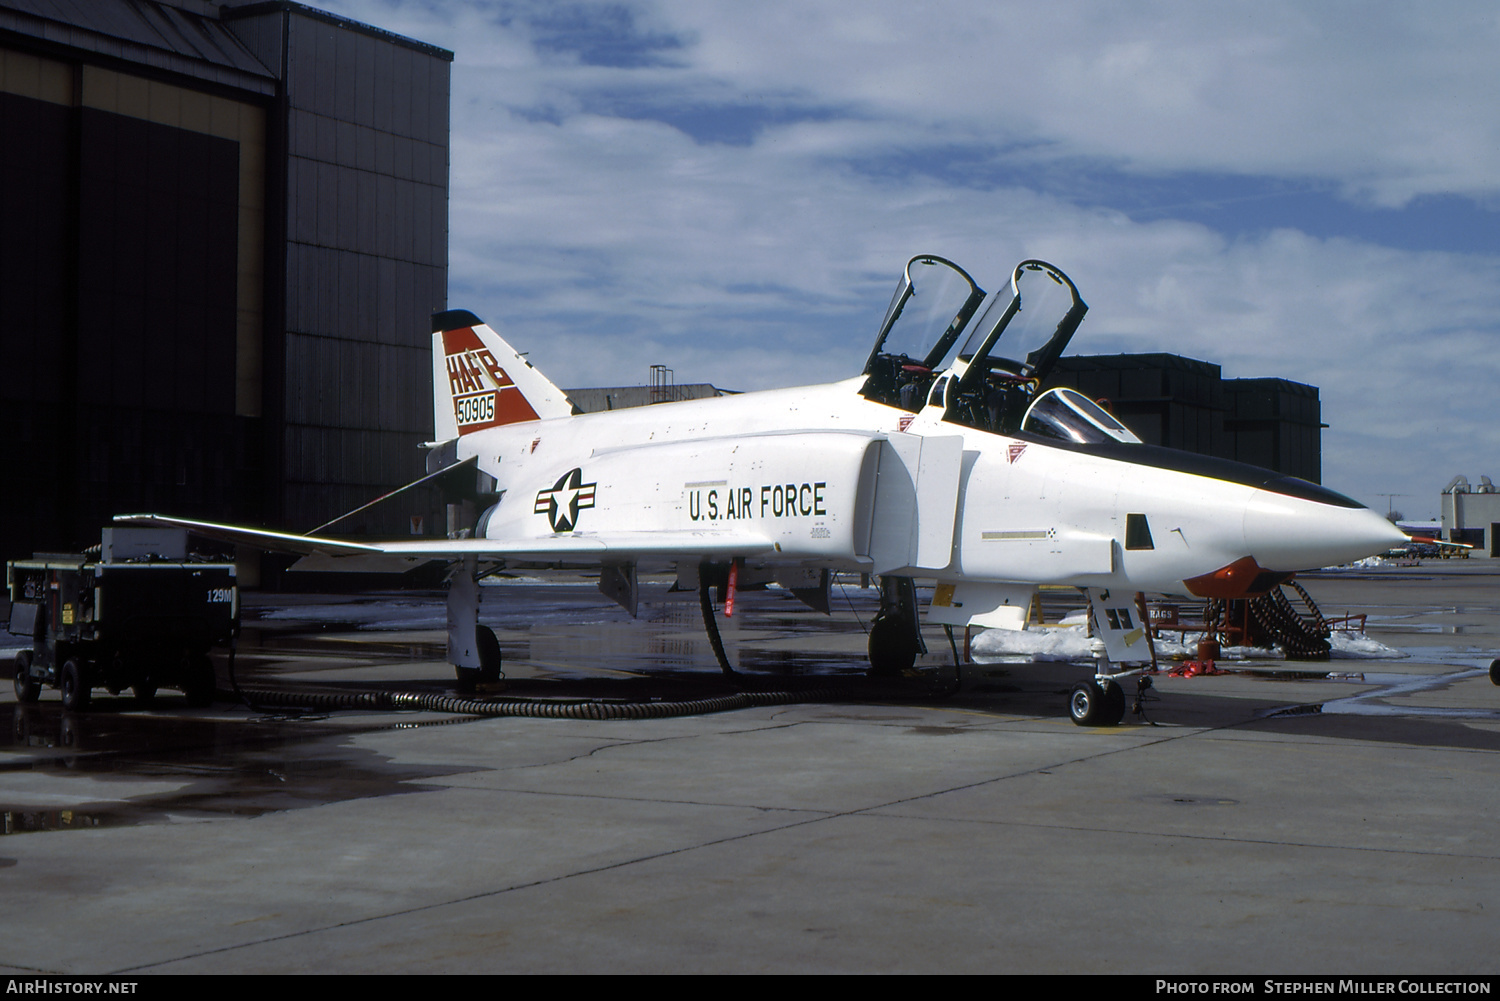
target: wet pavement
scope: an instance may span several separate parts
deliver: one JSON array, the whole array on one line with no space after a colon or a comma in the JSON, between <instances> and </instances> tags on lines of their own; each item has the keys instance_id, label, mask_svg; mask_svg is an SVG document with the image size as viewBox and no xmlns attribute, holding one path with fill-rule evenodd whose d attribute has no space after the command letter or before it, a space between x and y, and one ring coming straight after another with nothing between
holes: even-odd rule
<instances>
[{"instance_id":1,"label":"wet pavement","mask_svg":"<svg viewBox=\"0 0 1500 1001\"><path fill-rule=\"evenodd\" d=\"M52 690L34 707L0 699L0 886L6 889L0 964L7 972L1016 971L1175 973L1493 973L1500 926L1500 693L1485 668L1500 652L1500 562L1471 561L1309 575L1302 580L1327 614L1368 613L1368 635L1405 656L1314 665L1255 660L1213 677L1157 678L1146 716L1109 729L1078 729L1063 716L1069 687L1089 672L1084 665L1014 662L965 665L957 680L942 630L928 628L924 677L891 687L862 679L864 630L875 610L874 591L836 587L832 617L816 614L783 593L744 594L723 640L750 687L813 699L707 715L628 721L474 717L433 711L305 710L225 702L195 710L173 691L148 704L98 691L90 714L65 714ZM636 620L580 579L511 581L485 588L482 619L496 630L506 661L506 686L487 696L573 703L710 698L730 691L704 638L696 598L648 585ZM249 596L233 677L244 688L449 694L440 593L366 596ZM217 657L221 690L230 687L228 658ZM1049 619L1072 599L1049 593Z\"/></svg>"}]
</instances>

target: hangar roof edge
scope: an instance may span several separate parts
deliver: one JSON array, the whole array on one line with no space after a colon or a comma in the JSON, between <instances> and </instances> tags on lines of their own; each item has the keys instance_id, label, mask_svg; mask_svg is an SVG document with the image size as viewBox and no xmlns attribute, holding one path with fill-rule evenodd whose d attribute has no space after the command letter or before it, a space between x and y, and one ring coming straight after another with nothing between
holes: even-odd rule
<instances>
[{"instance_id":1,"label":"hangar roof edge","mask_svg":"<svg viewBox=\"0 0 1500 1001\"><path fill-rule=\"evenodd\" d=\"M220 10L221 20L234 20L242 17L255 16L275 11L294 13L337 26L372 36L450 62L454 61L454 53L440 47L335 14L291 0L256 0L252 2L233 6L226 4Z\"/></svg>"},{"instance_id":2,"label":"hangar roof edge","mask_svg":"<svg viewBox=\"0 0 1500 1001\"><path fill-rule=\"evenodd\" d=\"M272 92L275 76L224 24L183 5L147 0L120 0L106 4L84 3L73 0L0 0L0 26L18 35L32 37L43 44L102 55L266 93Z\"/></svg>"}]
</instances>

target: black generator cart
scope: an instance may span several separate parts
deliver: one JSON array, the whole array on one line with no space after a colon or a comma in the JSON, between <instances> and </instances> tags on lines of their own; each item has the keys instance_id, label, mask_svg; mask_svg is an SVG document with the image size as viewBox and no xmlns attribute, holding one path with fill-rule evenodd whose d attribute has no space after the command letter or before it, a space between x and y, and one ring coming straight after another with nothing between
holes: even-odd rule
<instances>
[{"instance_id":1,"label":"black generator cart","mask_svg":"<svg viewBox=\"0 0 1500 1001\"><path fill-rule=\"evenodd\" d=\"M21 703L36 702L44 685L59 689L66 709L81 712L88 707L94 687L103 687L113 695L129 687L141 701L153 699L159 687L181 688L191 706L210 705L217 685L209 650L230 644L239 627L239 604L234 564L190 561L186 555L186 539L139 541L121 537L126 529L107 529L98 555L43 555L7 563L7 580L11 603L10 632L30 638L32 646L16 655L14 687Z\"/></svg>"}]
</instances>

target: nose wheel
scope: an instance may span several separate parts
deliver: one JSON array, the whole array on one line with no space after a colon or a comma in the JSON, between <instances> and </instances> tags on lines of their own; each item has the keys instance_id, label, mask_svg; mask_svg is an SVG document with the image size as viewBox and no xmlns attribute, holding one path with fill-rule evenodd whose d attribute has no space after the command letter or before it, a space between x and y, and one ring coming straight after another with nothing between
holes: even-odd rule
<instances>
[{"instance_id":1,"label":"nose wheel","mask_svg":"<svg viewBox=\"0 0 1500 1001\"><path fill-rule=\"evenodd\" d=\"M1076 685L1070 694L1069 705L1069 714L1074 723L1081 726L1110 726L1118 724L1123 718L1126 706L1126 698L1122 688L1115 681L1106 681L1102 684L1092 679Z\"/></svg>"}]
</instances>

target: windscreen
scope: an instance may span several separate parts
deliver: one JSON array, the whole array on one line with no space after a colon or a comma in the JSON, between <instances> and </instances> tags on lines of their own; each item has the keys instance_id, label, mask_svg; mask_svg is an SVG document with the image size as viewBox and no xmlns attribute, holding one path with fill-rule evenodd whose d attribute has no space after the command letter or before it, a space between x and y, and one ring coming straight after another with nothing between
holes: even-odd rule
<instances>
[{"instance_id":1,"label":"windscreen","mask_svg":"<svg viewBox=\"0 0 1500 1001\"><path fill-rule=\"evenodd\" d=\"M1035 434L1080 443L1096 443L1110 440L1138 444L1141 440L1095 403L1076 391L1065 388L1057 388L1044 393L1030 406L1021 429Z\"/></svg>"}]
</instances>

